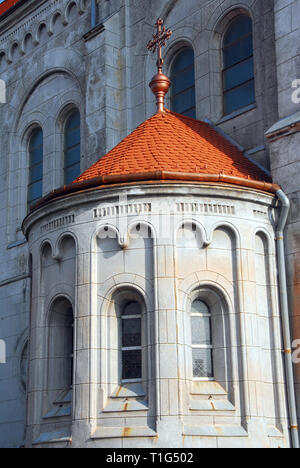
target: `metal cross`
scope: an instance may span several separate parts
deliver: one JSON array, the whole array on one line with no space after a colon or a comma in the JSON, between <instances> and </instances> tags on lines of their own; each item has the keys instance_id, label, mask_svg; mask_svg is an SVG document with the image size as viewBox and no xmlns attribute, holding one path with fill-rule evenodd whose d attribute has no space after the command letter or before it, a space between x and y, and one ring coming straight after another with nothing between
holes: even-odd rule
<instances>
[{"instance_id":1,"label":"metal cross","mask_svg":"<svg viewBox=\"0 0 300 468\"><path fill-rule=\"evenodd\" d=\"M157 32L154 36L153 34L153 39L149 41L147 45L147 49L155 53L157 49L157 55L158 57L157 62L158 72L160 73L162 70L163 65L164 61L162 58L162 47L166 45L166 41L169 39L172 34L172 30L166 30L166 28L161 26L165 23L164 22L163 19L158 19L155 25L157 26Z\"/></svg>"}]
</instances>

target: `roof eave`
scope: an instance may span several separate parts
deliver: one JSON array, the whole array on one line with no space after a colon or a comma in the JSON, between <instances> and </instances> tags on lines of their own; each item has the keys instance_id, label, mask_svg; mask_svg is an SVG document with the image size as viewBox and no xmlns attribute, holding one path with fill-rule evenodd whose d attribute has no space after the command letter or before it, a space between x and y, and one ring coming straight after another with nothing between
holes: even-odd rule
<instances>
[{"instance_id":1,"label":"roof eave","mask_svg":"<svg viewBox=\"0 0 300 468\"><path fill-rule=\"evenodd\" d=\"M246 179L234 176L230 176L222 173L218 174L188 173L165 171L154 171L152 172L116 175L99 176L89 180L76 182L64 186L49 193L30 207L32 212L51 201L57 198L74 193L100 187L112 185L122 185L126 183L133 183L167 181L193 182L218 183L234 185L250 189L257 190L274 194L280 189L279 185L268 182L250 179Z\"/></svg>"}]
</instances>

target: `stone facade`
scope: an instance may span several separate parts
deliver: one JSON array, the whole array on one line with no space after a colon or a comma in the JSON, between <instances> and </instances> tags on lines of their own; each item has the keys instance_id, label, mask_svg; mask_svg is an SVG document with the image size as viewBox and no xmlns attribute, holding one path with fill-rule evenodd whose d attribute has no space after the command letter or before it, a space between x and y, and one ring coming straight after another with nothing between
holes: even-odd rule
<instances>
[{"instance_id":1,"label":"stone facade","mask_svg":"<svg viewBox=\"0 0 300 468\"><path fill-rule=\"evenodd\" d=\"M0 338L6 341L7 365L0 365L0 446L21 446L24 441L26 363L31 287L31 271L37 271L37 264L31 265L29 247L21 229L22 222L27 212L27 198L28 139L31 131L38 125L42 126L44 134L43 195L62 185L63 125L71 110L77 107L81 115L81 167L82 171L113 147L140 123L155 112L155 103L147 84L155 71L155 58L147 53L145 44L152 34L156 18L161 15L174 33L166 51L165 73L169 71L172 57L184 44L193 46L195 53L197 118L210 120L245 149L247 155L272 172L274 179L289 195L293 204L288 240L288 255L290 294L294 299L295 337L299 328L298 260L299 252L298 211L299 173L297 154L298 138L297 127L287 131L281 140L275 139L269 146L264 133L279 120L296 112L298 107L291 98L293 80L299 78L297 39L300 25L298 0L242 0L238 2L209 0L153 0L100 0L97 4L97 28L90 29L90 4L88 0L28 0L9 15L0 17L0 78L6 82L6 104L0 104L0 258ZM221 73L221 39L229 20L246 10L253 20L256 104L230 117L222 118ZM254 376L245 382L245 407L241 409L240 395L233 395L225 385L226 391L223 395L233 406L229 425L237 426L251 436L236 439L203 433L202 445L278 445L289 446L280 366L277 362L279 377L270 376L269 385L278 384L279 394L275 421L260 408L261 376ZM91 420L84 429L83 415L88 409L78 404L73 433L75 445L87 441L91 432L100 446L97 425L106 418L106 425L113 428L112 415L98 417L110 389L104 395L89 401ZM33 230L41 229L39 239L48 239L54 250L59 233L68 232L79 236L78 212L66 210L54 213L46 213L41 225L34 226ZM250 206L251 220L241 217L244 223L234 228L248 236L247 227L250 222L252 231L263 224L270 238L275 236L263 210L254 208L257 198L240 201L240 195L234 194L242 211L240 203ZM29 399L30 421L27 445L38 439L41 419L44 415ZM63 291L73 304L83 309L88 280L78 276L76 289ZM78 401L84 403L84 386L89 385L93 393L101 379L94 375L88 381L83 369L78 367ZM90 237L80 241L78 275L84 275L80 262L87 262L91 255ZM92 341L82 334L83 345L78 347L78 366L89 354ZM158 429L154 407L149 407L150 423L148 429L163 434L163 423ZM162 268L161 277L174 285L178 273L165 270L167 263L156 268ZM192 433L176 427L174 440L182 445L182 434L187 436L187 445L191 444ZM238 254L254 258L253 236ZM160 404L167 425L178 409L164 407ZM165 376L162 387L173 389L168 382L174 378L179 389L181 384L178 375ZM192 425L186 396L184 401L185 428ZM254 273L252 269L243 278L248 288L254 287ZM257 431L241 417L261 425L263 437L258 440ZM145 412L142 416L132 413L136 419L132 427L145 424ZM85 218L85 209L76 207L93 230L98 222ZM253 357L259 346L250 336L243 342L254 348ZM181 348L168 336L162 338L160 343ZM205 413L201 425L207 427L215 417ZM38 372L34 381L34 389L43 390ZM100 204L87 200L89 213ZM69 422L67 417L61 430L68 434ZM173 331L177 321L182 319L178 315L169 326ZM164 255L170 255L168 245L161 245ZM274 321L278 321L278 306L273 309ZM258 391L254 401L249 401L255 387ZM274 245L270 239L270 256L274 254ZM42 347L37 346L33 353L45 352ZM158 399L158 395L149 395L149 402ZM216 271L212 268L212 281L216 281ZM220 412L220 427L226 415ZM278 350L280 332L275 333ZM255 223L253 210L261 221ZM164 304L163 311L173 307L169 304ZM65 271L72 270L69 259ZM226 284L228 298L232 287ZM177 400L166 393L174 405ZM138 273L124 270L123 275ZM259 201L267 207L271 201ZM82 324L86 321L92 324L83 314ZM188 395L187 383L182 393ZM275 288L277 283L274 277L271 284ZM276 271L273 258L272 275ZM100 320L92 314L90 320ZM167 320L166 314L162 313L162 320ZM60 222L65 226L57 229ZM156 351L150 346L149 353Z\"/></svg>"}]
</instances>

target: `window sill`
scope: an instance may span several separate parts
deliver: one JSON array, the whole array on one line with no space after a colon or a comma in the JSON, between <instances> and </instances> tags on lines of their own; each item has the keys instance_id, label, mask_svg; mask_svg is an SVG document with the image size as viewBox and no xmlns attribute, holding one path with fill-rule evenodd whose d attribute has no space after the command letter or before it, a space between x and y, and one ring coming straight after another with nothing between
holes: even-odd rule
<instances>
[{"instance_id":1,"label":"window sill","mask_svg":"<svg viewBox=\"0 0 300 468\"><path fill-rule=\"evenodd\" d=\"M217 382L215 380L211 381L195 381L195 379L192 383L191 391L191 395L206 395L211 396L215 395L220 396L227 396L227 393L225 389Z\"/></svg>"},{"instance_id":2,"label":"window sill","mask_svg":"<svg viewBox=\"0 0 300 468\"><path fill-rule=\"evenodd\" d=\"M123 383L112 393L111 398L130 398L145 397L146 395L141 381L134 381L136 382L127 383Z\"/></svg>"},{"instance_id":3,"label":"window sill","mask_svg":"<svg viewBox=\"0 0 300 468\"><path fill-rule=\"evenodd\" d=\"M216 124L217 125L219 125L235 118L239 116L257 108L257 107L256 103L247 106L233 112L232 113L222 117Z\"/></svg>"},{"instance_id":4,"label":"window sill","mask_svg":"<svg viewBox=\"0 0 300 468\"><path fill-rule=\"evenodd\" d=\"M140 426L138 427L107 427L103 426L97 428L91 436L91 439L97 439L120 438L124 438L133 437L137 438L146 437L157 437L157 433L149 427Z\"/></svg>"},{"instance_id":5,"label":"window sill","mask_svg":"<svg viewBox=\"0 0 300 468\"><path fill-rule=\"evenodd\" d=\"M108 404L102 411L104 413L110 413L115 412L119 413L130 412L137 412L144 411L142 412L148 411L149 407L148 406L148 402L146 401L138 401L134 399L132 400L125 399L119 400L121 399L116 399L114 400L110 400Z\"/></svg>"},{"instance_id":6,"label":"window sill","mask_svg":"<svg viewBox=\"0 0 300 468\"><path fill-rule=\"evenodd\" d=\"M40 434L40 436L33 443L33 445L41 445L51 443L58 443L69 442L73 439L71 439L71 435L66 431L59 431L55 432L49 432Z\"/></svg>"},{"instance_id":7,"label":"window sill","mask_svg":"<svg viewBox=\"0 0 300 468\"><path fill-rule=\"evenodd\" d=\"M190 410L193 411L216 411L220 412L220 411L224 412L235 411L235 409L233 405L227 400L197 400L193 399L190 404Z\"/></svg>"}]
</instances>

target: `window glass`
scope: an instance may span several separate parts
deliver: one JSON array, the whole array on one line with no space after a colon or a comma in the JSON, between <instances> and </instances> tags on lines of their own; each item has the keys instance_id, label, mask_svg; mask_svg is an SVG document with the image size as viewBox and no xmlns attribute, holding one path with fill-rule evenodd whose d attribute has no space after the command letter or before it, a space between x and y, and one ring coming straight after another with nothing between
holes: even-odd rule
<instances>
[{"instance_id":1,"label":"window glass","mask_svg":"<svg viewBox=\"0 0 300 468\"><path fill-rule=\"evenodd\" d=\"M185 48L176 56L171 69L171 80L172 84L171 93L171 109L175 112L191 117L196 118L195 91L195 78L194 55L194 51L190 48Z\"/></svg>"},{"instance_id":2,"label":"window glass","mask_svg":"<svg viewBox=\"0 0 300 468\"><path fill-rule=\"evenodd\" d=\"M203 301L197 300L192 303L191 316L192 359L193 365L193 378L213 379L213 362L212 351L213 349L212 344L211 321L211 316L209 308Z\"/></svg>"},{"instance_id":3,"label":"window glass","mask_svg":"<svg viewBox=\"0 0 300 468\"><path fill-rule=\"evenodd\" d=\"M27 203L29 208L31 204L35 202L42 197L43 187L43 133L41 128L36 128L33 132L30 138L29 145L29 165L28 186L28 190Z\"/></svg>"},{"instance_id":4,"label":"window glass","mask_svg":"<svg viewBox=\"0 0 300 468\"><path fill-rule=\"evenodd\" d=\"M75 111L68 119L66 124L65 131L65 139L64 162L64 183L69 184L73 182L80 174L80 115L79 111Z\"/></svg>"},{"instance_id":5,"label":"window glass","mask_svg":"<svg viewBox=\"0 0 300 468\"><path fill-rule=\"evenodd\" d=\"M140 379L142 376L142 349L141 316L141 310L139 304L136 302L131 302L126 304L123 309L121 318L122 324L122 335L121 339L122 345L122 380L129 380Z\"/></svg>"},{"instance_id":6,"label":"window glass","mask_svg":"<svg viewBox=\"0 0 300 468\"><path fill-rule=\"evenodd\" d=\"M254 103L255 99L254 68L253 49L252 20L246 16L240 16L232 22L227 31L224 38L223 51L223 83L224 105L224 114L227 115L237 110Z\"/></svg>"}]
</instances>

